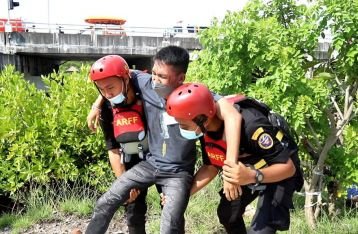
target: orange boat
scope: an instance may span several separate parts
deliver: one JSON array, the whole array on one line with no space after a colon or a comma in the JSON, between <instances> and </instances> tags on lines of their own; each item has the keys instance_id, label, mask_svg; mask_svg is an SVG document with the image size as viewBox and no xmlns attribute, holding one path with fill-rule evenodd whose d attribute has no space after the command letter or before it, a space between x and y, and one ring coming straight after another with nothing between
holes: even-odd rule
<instances>
[{"instance_id":1,"label":"orange boat","mask_svg":"<svg viewBox=\"0 0 358 234\"><path fill-rule=\"evenodd\" d=\"M126 20L122 18L108 17L89 17L85 19L85 22L93 24L107 24L118 25L122 25L126 23Z\"/></svg>"}]
</instances>

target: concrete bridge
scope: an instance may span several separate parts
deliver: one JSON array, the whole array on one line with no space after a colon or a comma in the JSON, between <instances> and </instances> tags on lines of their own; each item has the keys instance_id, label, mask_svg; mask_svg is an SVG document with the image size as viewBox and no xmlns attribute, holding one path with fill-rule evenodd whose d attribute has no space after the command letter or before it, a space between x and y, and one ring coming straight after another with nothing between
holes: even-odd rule
<instances>
[{"instance_id":1,"label":"concrete bridge","mask_svg":"<svg viewBox=\"0 0 358 234\"><path fill-rule=\"evenodd\" d=\"M150 70L152 66L152 56L161 48L170 45L176 45L185 48L190 52L196 50L200 50L201 46L196 35L197 34L177 35L169 33L149 33L138 35L141 33L127 33L124 31L118 31L114 33L99 33L93 29L84 33L81 30L76 33L65 33L59 30L54 33L36 32L0 32L0 69L9 64L15 65L16 69L26 75L36 76L48 74L58 69L60 64L64 61L73 60L94 60L108 54L118 54L124 57L132 68Z\"/></svg>"},{"instance_id":2,"label":"concrete bridge","mask_svg":"<svg viewBox=\"0 0 358 234\"><path fill-rule=\"evenodd\" d=\"M36 76L45 75L58 70L60 65L65 61L74 60L84 61L89 60L94 60L108 54L118 54L124 57L128 62L130 67L142 70L150 70L152 66L152 56L161 48L170 45L176 45L186 48L189 52L202 49L197 36L196 31L187 31L171 29L155 28L143 28L139 27L133 28L104 27L83 25L45 25L27 22L23 32L0 32L0 71L6 64L14 64L17 70L25 74L25 76ZM323 60L327 59L327 52L331 42L320 42L316 51L316 57Z\"/></svg>"}]
</instances>

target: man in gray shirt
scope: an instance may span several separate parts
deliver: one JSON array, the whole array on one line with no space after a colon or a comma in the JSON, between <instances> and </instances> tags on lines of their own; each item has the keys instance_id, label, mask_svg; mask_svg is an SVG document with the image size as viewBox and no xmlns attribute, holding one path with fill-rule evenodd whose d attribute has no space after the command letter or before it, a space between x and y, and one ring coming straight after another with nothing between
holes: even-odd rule
<instances>
[{"instance_id":1,"label":"man in gray shirt","mask_svg":"<svg viewBox=\"0 0 358 234\"><path fill-rule=\"evenodd\" d=\"M195 140L184 139L180 134L178 123L166 113L165 108L166 97L177 87L183 83L189 62L189 54L185 49L175 46L169 46L160 50L154 58L154 63L152 75L141 72L131 72L132 82L139 93L144 105L144 112L147 119L149 148L149 152L146 156L146 160L139 163L127 171L114 182L108 192L101 196L96 204L92 218L85 233L105 233L112 218L119 205L123 205L128 200L131 189L143 190L155 184L161 187L167 201L162 210L161 218L160 233L184 233L184 215L189 199L196 159ZM216 103L224 121L230 125L234 134L230 135L234 142L238 142L238 132L240 120L240 116L233 106L221 99ZM238 187L233 187L230 196L234 199L238 194ZM231 145L233 151L239 148L237 144ZM112 98L101 94L106 98ZM237 152L229 155L237 155Z\"/></svg>"}]
</instances>

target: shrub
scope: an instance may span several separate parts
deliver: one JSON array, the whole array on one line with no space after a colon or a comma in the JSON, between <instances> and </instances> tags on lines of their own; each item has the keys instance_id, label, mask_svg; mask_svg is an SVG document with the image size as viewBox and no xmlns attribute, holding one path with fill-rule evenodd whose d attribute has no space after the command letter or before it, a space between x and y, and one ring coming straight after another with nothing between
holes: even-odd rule
<instances>
[{"instance_id":1,"label":"shrub","mask_svg":"<svg viewBox=\"0 0 358 234\"><path fill-rule=\"evenodd\" d=\"M101 184L103 190L107 184L103 182L110 174L101 132L91 135L86 123L86 116L89 110L91 103L97 96L97 92L93 85L87 82L88 66L81 68L79 72L73 73L53 73L42 79L46 85L46 90L40 90L24 79L22 74L16 72L12 66L8 66L0 74L0 161L0 193L14 193L21 189L25 189L29 183L45 184L54 180L74 181L79 178L86 183L96 186Z\"/></svg>"}]
</instances>

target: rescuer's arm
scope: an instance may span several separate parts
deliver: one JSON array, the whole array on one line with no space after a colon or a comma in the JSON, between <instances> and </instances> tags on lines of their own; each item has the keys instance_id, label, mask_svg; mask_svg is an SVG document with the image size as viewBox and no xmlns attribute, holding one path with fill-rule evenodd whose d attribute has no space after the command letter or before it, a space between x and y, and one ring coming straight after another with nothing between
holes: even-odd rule
<instances>
[{"instance_id":1,"label":"rescuer's arm","mask_svg":"<svg viewBox=\"0 0 358 234\"><path fill-rule=\"evenodd\" d=\"M235 107L224 98L220 98L216 103L218 117L224 121L225 131L225 135L227 146L226 160L234 162L237 162L239 153L240 139L242 119L241 115Z\"/></svg>"},{"instance_id":2,"label":"rescuer's arm","mask_svg":"<svg viewBox=\"0 0 358 234\"><path fill-rule=\"evenodd\" d=\"M235 184L240 185L244 185L256 183L255 174L256 176L256 171L246 166L240 162L237 164L229 161L225 161L223 168L223 178L229 182ZM285 163L281 163L273 164L265 168L259 169L263 174L264 178L262 183L271 183L278 182L291 177L295 174L296 169L291 159L287 159L289 160Z\"/></svg>"},{"instance_id":3,"label":"rescuer's arm","mask_svg":"<svg viewBox=\"0 0 358 234\"><path fill-rule=\"evenodd\" d=\"M226 160L231 162L236 163L238 158L239 152L241 128L242 119L241 115L235 107L224 98L222 98L217 101L217 113L218 117L224 121L225 129L225 136L227 145ZM241 192L241 188L237 185L232 184L224 179L223 184L224 193L226 197L229 201L237 199Z\"/></svg>"},{"instance_id":4,"label":"rescuer's arm","mask_svg":"<svg viewBox=\"0 0 358 234\"><path fill-rule=\"evenodd\" d=\"M200 167L200 168L196 173L194 178L190 193L192 195L194 194L207 185L211 180L215 178L219 171L215 166L209 165L204 165Z\"/></svg>"},{"instance_id":5,"label":"rescuer's arm","mask_svg":"<svg viewBox=\"0 0 358 234\"><path fill-rule=\"evenodd\" d=\"M281 136L272 125L267 117L260 112L256 110L256 114L252 117L251 121L246 122L245 127L245 135L247 136L248 146L253 155L260 156L261 160L265 164L269 163L267 167L259 166L263 169L259 169L262 173L264 177L262 183L271 183L281 181L293 176L295 174L296 170L295 166L290 156L297 151L297 146L293 145L289 145L292 143L281 132ZM245 166L242 162L237 163L233 163L228 160L224 162L223 171L223 178L227 181L239 185L245 185L256 182L255 176L256 172L255 170Z\"/></svg>"},{"instance_id":6,"label":"rescuer's arm","mask_svg":"<svg viewBox=\"0 0 358 234\"><path fill-rule=\"evenodd\" d=\"M125 168L124 164L121 163L121 157L119 149L118 148L116 149L112 149L108 151L110 164L111 164L112 170L116 177L118 177L124 173L125 172Z\"/></svg>"},{"instance_id":7,"label":"rescuer's arm","mask_svg":"<svg viewBox=\"0 0 358 234\"><path fill-rule=\"evenodd\" d=\"M91 131L95 132L97 129L98 123L100 116L101 107L104 101L104 98L100 95L99 95L96 100L93 104L91 109L87 117L87 124Z\"/></svg>"}]
</instances>

